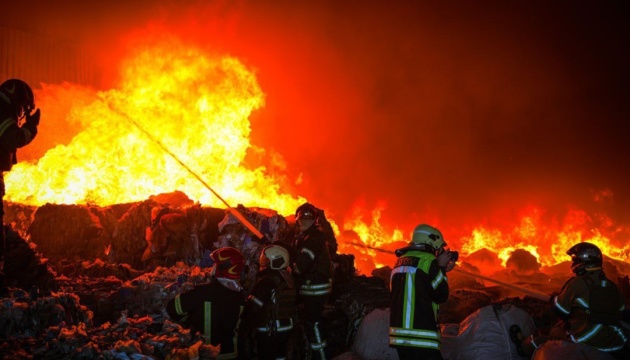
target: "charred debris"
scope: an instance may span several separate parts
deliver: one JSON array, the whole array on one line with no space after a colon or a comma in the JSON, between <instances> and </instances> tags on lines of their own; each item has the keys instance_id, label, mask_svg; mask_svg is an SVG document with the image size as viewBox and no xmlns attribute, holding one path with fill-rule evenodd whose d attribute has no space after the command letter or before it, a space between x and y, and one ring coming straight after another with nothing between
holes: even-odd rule
<instances>
[{"instance_id":1,"label":"charred debris","mask_svg":"<svg viewBox=\"0 0 630 360\"><path fill-rule=\"evenodd\" d=\"M176 359L215 358L218 349L203 344L201 337L171 321L164 309L166 302L176 295L210 279L209 251L221 246L231 246L241 249L247 263L244 289L252 286L257 270L261 244L248 235L247 229L224 209L205 207L191 201L184 193L176 192L151 197L145 201L104 207L81 205L45 205L38 207L7 203L5 218L7 238L4 272L9 290L0 303L0 353L6 359L15 358L131 358ZM350 354L358 330L364 318L374 310L387 308L389 300L388 279L391 268L376 269L370 276L356 274L353 255L337 253L336 238L324 217L323 230L329 235L335 266L333 296L327 308L323 325L332 355L342 359L359 358ZM547 304L539 300L506 291L498 286L486 286L472 278L454 275L448 278L452 294L440 313L441 323L458 323L484 306L514 305L530 313L540 327L550 321L546 313ZM272 242L290 243L295 231L294 223L273 210L238 206L238 210ZM626 277L620 280L626 296L630 291Z\"/></svg>"}]
</instances>

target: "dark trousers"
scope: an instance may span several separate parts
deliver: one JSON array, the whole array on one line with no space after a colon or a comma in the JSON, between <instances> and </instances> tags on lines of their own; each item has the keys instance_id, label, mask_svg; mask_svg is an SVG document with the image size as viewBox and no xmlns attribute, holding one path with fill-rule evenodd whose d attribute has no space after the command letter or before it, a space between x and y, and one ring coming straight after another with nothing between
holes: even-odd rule
<instances>
[{"instance_id":1,"label":"dark trousers","mask_svg":"<svg viewBox=\"0 0 630 360\"><path fill-rule=\"evenodd\" d=\"M287 353L288 349L287 344L291 334L291 332L279 332L272 334L261 332L256 332L257 350L257 356L258 360L271 360L287 358L288 354Z\"/></svg>"},{"instance_id":2,"label":"dark trousers","mask_svg":"<svg viewBox=\"0 0 630 360\"><path fill-rule=\"evenodd\" d=\"M300 296L298 300L298 315L303 323L304 328L309 344L311 355L311 359L315 360L320 359L326 359L325 351L326 343L325 337L321 331L321 324L322 314L329 297L329 294L321 296Z\"/></svg>"}]
</instances>

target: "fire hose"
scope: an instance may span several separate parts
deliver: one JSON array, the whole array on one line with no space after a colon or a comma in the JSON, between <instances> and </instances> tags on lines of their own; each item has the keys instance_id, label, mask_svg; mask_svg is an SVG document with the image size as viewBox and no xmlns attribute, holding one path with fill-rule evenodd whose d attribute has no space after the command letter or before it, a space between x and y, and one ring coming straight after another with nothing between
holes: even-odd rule
<instances>
[{"instance_id":1,"label":"fire hose","mask_svg":"<svg viewBox=\"0 0 630 360\"><path fill-rule=\"evenodd\" d=\"M520 286L512 284L498 280L478 274L472 273L459 268L454 268L453 271L471 277L476 278L495 283L502 286L521 292L538 299L547 302L551 301L551 296L543 293L539 292ZM389 254L396 255L394 251L387 250L359 243L352 242L349 244L358 247L365 248ZM630 330L630 323L622 320L620 323L626 330Z\"/></svg>"},{"instance_id":2,"label":"fire hose","mask_svg":"<svg viewBox=\"0 0 630 360\"><path fill-rule=\"evenodd\" d=\"M231 214L257 237L262 240L265 236L236 209L232 207L214 190L195 172L171 151L161 142L153 136L136 121L125 113L111 106L108 102L103 99L104 102L110 109L126 119L130 122L143 133L153 142L161 148L165 152L168 154L203 185L207 189L223 203Z\"/></svg>"},{"instance_id":3,"label":"fire hose","mask_svg":"<svg viewBox=\"0 0 630 360\"><path fill-rule=\"evenodd\" d=\"M550 296L546 294L539 292L520 286L512 284L498 280L478 274L472 273L459 268L454 268L453 271L467 276L484 280L489 281L514 290L524 293L540 300L546 301L550 301ZM351 243L351 245L370 249L389 254L395 255L395 252L393 251L382 249L375 247L362 244L355 243Z\"/></svg>"}]
</instances>

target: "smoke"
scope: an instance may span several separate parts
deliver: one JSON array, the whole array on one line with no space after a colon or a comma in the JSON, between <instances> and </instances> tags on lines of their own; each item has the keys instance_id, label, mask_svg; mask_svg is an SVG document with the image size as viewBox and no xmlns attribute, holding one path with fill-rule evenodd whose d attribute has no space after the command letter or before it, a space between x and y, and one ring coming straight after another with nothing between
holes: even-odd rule
<instances>
[{"instance_id":1,"label":"smoke","mask_svg":"<svg viewBox=\"0 0 630 360\"><path fill-rule=\"evenodd\" d=\"M104 89L114 84L118 76L118 60L144 32L166 31L219 53L234 55L255 70L266 97L266 107L252 115L252 142L272 154L281 154L296 192L326 211L331 218L343 218L358 200L369 207L387 203L382 223L397 224L406 231L428 219L437 219L437 225L452 228L503 207L517 208L534 202L562 214L568 204L605 211L628 225L630 156L629 125L629 38L621 4L600 5L588 2L541 4L496 2L485 7L466 0L441 4L412 1L326 1L312 2L276 1L134 1L84 2L68 0L25 5L8 4L11 24L78 41L91 50L101 63ZM593 194L610 193L605 203L593 201Z\"/></svg>"}]
</instances>

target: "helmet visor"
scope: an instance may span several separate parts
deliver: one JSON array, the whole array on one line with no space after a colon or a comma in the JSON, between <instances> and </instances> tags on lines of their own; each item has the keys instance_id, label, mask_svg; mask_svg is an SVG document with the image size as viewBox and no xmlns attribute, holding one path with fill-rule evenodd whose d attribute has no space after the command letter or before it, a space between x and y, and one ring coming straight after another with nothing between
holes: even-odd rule
<instances>
[{"instance_id":1,"label":"helmet visor","mask_svg":"<svg viewBox=\"0 0 630 360\"><path fill-rule=\"evenodd\" d=\"M309 211L302 211L304 212L299 212L296 218L297 221L307 220L311 220L315 218L315 214L313 212Z\"/></svg>"}]
</instances>

